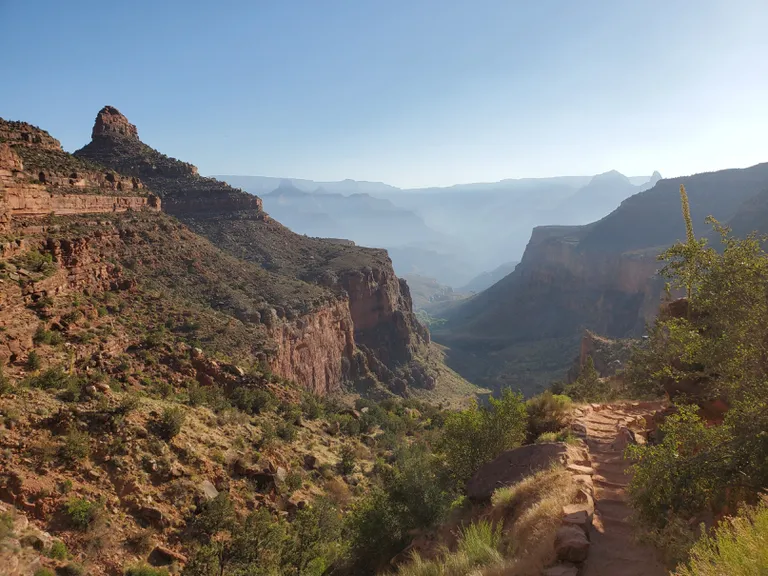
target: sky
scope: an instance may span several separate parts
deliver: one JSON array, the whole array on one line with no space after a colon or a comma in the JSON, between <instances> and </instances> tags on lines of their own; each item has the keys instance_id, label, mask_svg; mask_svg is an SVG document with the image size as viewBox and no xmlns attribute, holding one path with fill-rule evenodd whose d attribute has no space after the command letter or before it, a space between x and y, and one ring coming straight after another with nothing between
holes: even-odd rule
<instances>
[{"instance_id":1,"label":"sky","mask_svg":"<svg viewBox=\"0 0 768 576\"><path fill-rule=\"evenodd\" d=\"M87 143L96 113L103 105L114 105L137 126L142 140L165 153L197 165L203 174L241 174L331 180L348 178L384 182L403 187L437 186L511 178L593 174L615 169L631 176L658 170L667 177L768 161L768 4L765 0L359 0L113 0L0 0L0 118L28 121L49 131L70 152Z\"/></svg>"}]
</instances>

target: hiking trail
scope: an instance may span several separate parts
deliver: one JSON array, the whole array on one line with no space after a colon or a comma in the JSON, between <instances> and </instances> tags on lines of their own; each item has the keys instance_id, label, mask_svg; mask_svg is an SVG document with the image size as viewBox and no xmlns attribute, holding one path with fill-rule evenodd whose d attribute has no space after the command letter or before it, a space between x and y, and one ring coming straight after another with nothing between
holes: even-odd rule
<instances>
[{"instance_id":1,"label":"hiking trail","mask_svg":"<svg viewBox=\"0 0 768 576\"><path fill-rule=\"evenodd\" d=\"M662 402L628 402L602 405L592 405L592 409L577 419L574 426L587 443L593 471L595 510L589 537L591 543L589 554L581 572L582 576L666 576L669 572L658 559L653 547L639 543L636 539L631 521L631 510L628 504L626 491L629 481L626 471L631 463L622 457L630 430L645 428L645 421L664 407Z\"/></svg>"}]
</instances>

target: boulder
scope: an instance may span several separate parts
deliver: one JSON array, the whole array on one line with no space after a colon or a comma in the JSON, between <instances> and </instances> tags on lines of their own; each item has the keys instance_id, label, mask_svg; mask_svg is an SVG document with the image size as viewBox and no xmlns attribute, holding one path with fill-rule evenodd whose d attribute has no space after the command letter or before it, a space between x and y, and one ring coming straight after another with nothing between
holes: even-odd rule
<instances>
[{"instance_id":1,"label":"boulder","mask_svg":"<svg viewBox=\"0 0 768 576\"><path fill-rule=\"evenodd\" d=\"M583 529L572 525L565 525L557 530L555 540L555 552L558 560L572 562L583 562L587 557L589 550L590 544Z\"/></svg>"},{"instance_id":2,"label":"boulder","mask_svg":"<svg viewBox=\"0 0 768 576\"><path fill-rule=\"evenodd\" d=\"M184 564L188 561L186 556L167 547L158 544L152 551L148 559L149 563L155 566L163 566L170 565L176 562L182 564Z\"/></svg>"},{"instance_id":3,"label":"boulder","mask_svg":"<svg viewBox=\"0 0 768 576\"><path fill-rule=\"evenodd\" d=\"M562 443L545 443L524 446L504 452L492 461L480 467L467 484L467 494L470 499L477 501L486 501L490 499L494 491L501 487L512 485L537 472L548 468L554 463L565 463L567 452L567 446Z\"/></svg>"},{"instance_id":4,"label":"boulder","mask_svg":"<svg viewBox=\"0 0 768 576\"><path fill-rule=\"evenodd\" d=\"M217 497L219 493L215 486L208 480L203 480L197 487L199 493L203 496L205 500L211 500Z\"/></svg>"}]
</instances>

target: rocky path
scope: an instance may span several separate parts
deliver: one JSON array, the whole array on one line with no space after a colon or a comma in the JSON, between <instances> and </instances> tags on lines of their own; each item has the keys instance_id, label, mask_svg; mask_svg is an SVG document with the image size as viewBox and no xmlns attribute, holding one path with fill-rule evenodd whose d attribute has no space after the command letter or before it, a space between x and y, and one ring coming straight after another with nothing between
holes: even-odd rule
<instances>
[{"instance_id":1,"label":"rocky path","mask_svg":"<svg viewBox=\"0 0 768 576\"><path fill-rule=\"evenodd\" d=\"M591 544L589 554L582 571L582 576L664 576L669 573L658 560L652 548L641 544L635 540L630 519L631 511L627 503L626 487L629 479L625 473L629 464L622 456L629 435L627 429L644 429L644 418L661 409L663 405L652 403L627 403L597 406L578 419L575 427L584 437L590 452L591 463L594 470L593 481L595 492L595 511L589 536Z\"/></svg>"}]
</instances>

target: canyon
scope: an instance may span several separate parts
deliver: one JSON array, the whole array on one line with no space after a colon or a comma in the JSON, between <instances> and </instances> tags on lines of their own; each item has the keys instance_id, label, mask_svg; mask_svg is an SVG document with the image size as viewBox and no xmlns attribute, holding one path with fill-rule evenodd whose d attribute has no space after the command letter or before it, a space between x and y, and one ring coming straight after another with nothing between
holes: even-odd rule
<instances>
[{"instance_id":1,"label":"canyon","mask_svg":"<svg viewBox=\"0 0 768 576\"><path fill-rule=\"evenodd\" d=\"M210 295L188 294L212 312L224 312L258 334L251 348L277 374L321 395L340 390L343 384L361 381L406 395L413 388L433 389L445 371L431 349L429 333L416 321L407 284L396 277L386 251L295 235L264 212L261 199L213 179L200 176L195 166L159 153L139 140L137 128L113 107L107 106L96 115L91 142L72 156L62 150L60 143L45 131L23 122L0 121L0 230L9 239L3 243L3 256L10 260L31 251L50 259L57 273L45 278L32 278L4 309L22 309L41 299L55 298L69 290L108 290L120 284L116 271L123 275L129 268L120 264L131 258L130 266L167 267L177 282L192 282L203 276ZM21 357L31 346L31 325L24 333L9 329L4 336L5 361ZM231 269L240 270L246 296L230 294ZM13 264L13 279L30 271ZM190 269L190 278L182 278L181 266ZM134 272L133 285L147 280ZM181 225L169 221L166 213L180 220ZM0 319L19 328L18 321ZM74 237L62 231L75 229ZM146 240L158 234L157 243Z\"/></svg>"},{"instance_id":2,"label":"canyon","mask_svg":"<svg viewBox=\"0 0 768 576\"><path fill-rule=\"evenodd\" d=\"M465 376L482 385L497 389L507 386L518 387L529 394L564 376L573 358L577 356L582 332L587 329L610 338L639 337L655 316L664 293L665 281L657 273L662 266L657 257L664 248L686 237L679 206L679 187L684 184L689 194L693 220L700 236L706 231L705 217L711 216L726 224L731 222L743 232L766 231L768 221L756 215L765 213L755 208L768 184L768 163L744 169L720 171L657 181L654 187L624 200L616 210L594 223L582 226L541 226L533 230L521 262L511 274L480 294L442 309L439 314L448 320L432 330L434 339L450 348L448 363Z\"/></svg>"}]
</instances>

